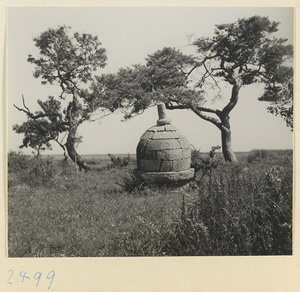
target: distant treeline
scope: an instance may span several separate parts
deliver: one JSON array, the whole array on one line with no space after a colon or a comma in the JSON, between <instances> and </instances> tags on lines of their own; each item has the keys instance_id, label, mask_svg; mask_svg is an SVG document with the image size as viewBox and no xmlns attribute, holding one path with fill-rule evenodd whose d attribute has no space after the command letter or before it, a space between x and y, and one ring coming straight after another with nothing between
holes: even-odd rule
<instances>
[{"instance_id":1,"label":"distant treeline","mask_svg":"<svg viewBox=\"0 0 300 292\"><path fill-rule=\"evenodd\" d=\"M250 154L262 157L272 155L279 155L291 153L293 152L293 149L281 149L277 150L271 149L253 149L255 150L247 151L239 151L235 152L237 158L249 155ZM84 159L88 161L91 160L106 160L110 161L109 153L107 154L85 154L81 155ZM40 156L44 158L49 158L51 157L56 160L64 159L64 155L62 154L41 154ZM133 160L137 159L136 158L136 154L134 153L123 153L119 154L111 153L116 157L121 157L119 158L129 157ZM222 155L221 150L217 151L216 150L216 155ZM200 150L201 153L205 154L210 153L205 151L203 152ZM29 154L28 154L28 156L34 156Z\"/></svg>"}]
</instances>

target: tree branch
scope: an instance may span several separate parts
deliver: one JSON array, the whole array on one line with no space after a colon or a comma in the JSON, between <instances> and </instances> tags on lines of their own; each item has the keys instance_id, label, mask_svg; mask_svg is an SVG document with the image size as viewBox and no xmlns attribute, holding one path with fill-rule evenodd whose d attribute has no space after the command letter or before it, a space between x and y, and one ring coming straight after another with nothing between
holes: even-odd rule
<instances>
[{"instance_id":1,"label":"tree branch","mask_svg":"<svg viewBox=\"0 0 300 292\"><path fill-rule=\"evenodd\" d=\"M205 63L205 61L203 64L205 69L207 73L213 80L217 87L220 88L218 83L217 82L214 77L208 69Z\"/></svg>"},{"instance_id":2,"label":"tree branch","mask_svg":"<svg viewBox=\"0 0 300 292\"><path fill-rule=\"evenodd\" d=\"M198 64L196 65L187 73L186 72L186 77L187 79L190 75L199 65Z\"/></svg>"},{"instance_id":3,"label":"tree branch","mask_svg":"<svg viewBox=\"0 0 300 292\"><path fill-rule=\"evenodd\" d=\"M112 114L111 110L110 112L104 114L97 118L92 119L88 120L92 122L98 121L104 118L105 117L106 117ZM106 110L101 111L103 112Z\"/></svg>"},{"instance_id":4,"label":"tree branch","mask_svg":"<svg viewBox=\"0 0 300 292\"><path fill-rule=\"evenodd\" d=\"M189 109L191 108L185 105L181 105L177 104L177 105L172 104L172 102L167 102L165 103L166 109L172 110L181 109Z\"/></svg>"},{"instance_id":5,"label":"tree branch","mask_svg":"<svg viewBox=\"0 0 300 292\"><path fill-rule=\"evenodd\" d=\"M202 112L203 111L216 114L218 116L219 116L221 112L218 110L216 110L208 108L197 106L199 107L192 107L187 105L183 105L181 104L175 105L170 102L166 103L165 102L166 108L167 109L171 110L182 109L189 109L191 110L197 115L203 119L212 123L218 127L220 129L222 128L222 124L218 119L204 115Z\"/></svg>"},{"instance_id":6,"label":"tree branch","mask_svg":"<svg viewBox=\"0 0 300 292\"><path fill-rule=\"evenodd\" d=\"M231 96L231 98L229 102L224 108L222 111L222 114L227 116L236 105L238 101L239 93L239 91L241 87L241 82L236 82L233 86Z\"/></svg>"},{"instance_id":7,"label":"tree branch","mask_svg":"<svg viewBox=\"0 0 300 292\"><path fill-rule=\"evenodd\" d=\"M34 114L30 112L29 108L26 106L24 97L22 94L22 97L23 105L25 109L20 108L14 104L13 105L16 109L25 113L26 115L35 120L40 118L48 116L45 114L47 113L41 113L34 115Z\"/></svg>"},{"instance_id":8,"label":"tree branch","mask_svg":"<svg viewBox=\"0 0 300 292\"><path fill-rule=\"evenodd\" d=\"M193 108L192 111L201 118L205 120L210 122L216 126L221 130L222 128L222 124L218 119L204 115L201 111L202 110L196 109L198 108Z\"/></svg>"},{"instance_id":9,"label":"tree branch","mask_svg":"<svg viewBox=\"0 0 300 292\"><path fill-rule=\"evenodd\" d=\"M217 114L215 115L219 115L220 111L215 109L208 108L199 106L194 107L199 111L202 111Z\"/></svg>"}]
</instances>

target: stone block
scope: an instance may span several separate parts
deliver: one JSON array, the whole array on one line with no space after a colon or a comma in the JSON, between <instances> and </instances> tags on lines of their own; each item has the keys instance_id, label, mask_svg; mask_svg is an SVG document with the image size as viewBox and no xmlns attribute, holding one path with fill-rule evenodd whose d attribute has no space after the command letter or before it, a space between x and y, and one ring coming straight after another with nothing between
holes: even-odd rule
<instances>
[{"instance_id":1,"label":"stone block","mask_svg":"<svg viewBox=\"0 0 300 292\"><path fill-rule=\"evenodd\" d=\"M168 124L164 126L165 130L168 131L177 131L178 129L172 125L170 124Z\"/></svg>"},{"instance_id":2,"label":"stone block","mask_svg":"<svg viewBox=\"0 0 300 292\"><path fill-rule=\"evenodd\" d=\"M168 140L148 140L147 146L147 150L164 150L179 149L181 148L181 144L180 146L178 139L172 139Z\"/></svg>"},{"instance_id":3,"label":"stone block","mask_svg":"<svg viewBox=\"0 0 300 292\"><path fill-rule=\"evenodd\" d=\"M147 172L159 172L161 165L161 161L157 160L150 160L140 159L138 164L139 170L141 170Z\"/></svg>"},{"instance_id":4,"label":"stone block","mask_svg":"<svg viewBox=\"0 0 300 292\"><path fill-rule=\"evenodd\" d=\"M182 159L189 158L191 158L191 150L190 146L187 148L183 148L182 151Z\"/></svg>"},{"instance_id":5,"label":"stone block","mask_svg":"<svg viewBox=\"0 0 300 292\"><path fill-rule=\"evenodd\" d=\"M148 131L154 132L158 132L165 131L165 126L157 125L156 125L152 127L147 130Z\"/></svg>"},{"instance_id":6,"label":"stone block","mask_svg":"<svg viewBox=\"0 0 300 292\"><path fill-rule=\"evenodd\" d=\"M190 168L190 169L182 171L176 172L144 172L137 170L134 171L135 175L145 181L151 183L167 183L183 181L188 181L192 179L194 175L194 169Z\"/></svg>"},{"instance_id":7,"label":"stone block","mask_svg":"<svg viewBox=\"0 0 300 292\"><path fill-rule=\"evenodd\" d=\"M178 139L178 140L180 144L181 148L189 148L190 146L190 142L189 144L188 140L182 137Z\"/></svg>"},{"instance_id":8,"label":"stone block","mask_svg":"<svg viewBox=\"0 0 300 292\"><path fill-rule=\"evenodd\" d=\"M189 169L191 166L191 159L187 158L188 159L184 159L174 160L173 163L173 171L180 171Z\"/></svg>"},{"instance_id":9,"label":"stone block","mask_svg":"<svg viewBox=\"0 0 300 292\"><path fill-rule=\"evenodd\" d=\"M141 137L140 139L151 139L153 136L154 132L147 130Z\"/></svg>"},{"instance_id":10,"label":"stone block","mask_svg":"<svg viewBox=\"0 0 300 292\"><path fill-rule=\"evenodd\" d=\"M173 167L173 161L168 161L162 160L161 163L160 172L168 172L172 171Z\"/></svg>"},{"instance_id":11,"label":"stone block","mask_svg":"<svg viewBox=\"0 0 300 292\"><path fill-rule=\"evenodd\" d=\"M172 160L181 158L180 156L182 153L182 149L174 149L170 150L162 150L156 151L156 155L158 160Z\"/></svg>"},{"instance_id":12,"label":"stone block","mask_svg":"<svg viewBox=\"0 0 300 292\"><path fill-rule=\"evenodd\" d=\"M179 148L181 149L163 150L156 151L156 156L159 161L161 159L166 160L174 160L179 159L190 158L191 156L191 150L187 148L183 149Z\"/></svg>"},{"instance_id":13,"label":"stone block","mask_svg":"<svg viewBox=\"0 0 300 292\"><path fill-rule=\"evenodd\" d=\"M143 152L145 151L147 143L148 143L148 140L140 140L136 150L137 158L138 160L141 157L143 157Z\"/></svg>"},{"instance_id":14,"label":"stone block","mask_svg":"<svg viewBox=\"0 0 300 292\"><path fill-rule=\"evenodd\" d=\"M186 139L186 135L179 129L176 130L176 131L178 134L180 138L182 138Z\"/></svg>"},{"instance_id":15,"label":"stone block","mask_svg":"<svg viewBox=\"0 0 300 292\"><path fill-rule=\"evenodd\" d=\"M152 137L152 139L156 140L163 139L175 139L179 138L178 133L177 135L176 131L164 131L162 132L155 132Z\"/></svg>"},{"instance_id":16,"label":"stone block","mask_svg":"<svg viewBox=\"0 0 300 292\"><path fill-rule=\"evenodd\" d=\"M156 151L152 150L146 150L142 152L139 158L141 159L152 160L157 160L157 156Z\"/></svg>"}]
</instances>

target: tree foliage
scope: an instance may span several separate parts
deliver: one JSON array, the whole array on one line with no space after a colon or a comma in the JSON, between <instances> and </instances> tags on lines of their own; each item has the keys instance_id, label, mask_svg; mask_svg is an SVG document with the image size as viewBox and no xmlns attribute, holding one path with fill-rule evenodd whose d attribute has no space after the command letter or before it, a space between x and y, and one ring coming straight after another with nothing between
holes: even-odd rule
<instances>
[{"instance_id":1,"label":"tree foliage","mask_svg":"<svg viewBox=\"0 0 300 292\"><path fill-rule=\"evenodd\" d=\"M26 105L23 96L23 108L15 106L18 110L26 113L28 120L21 125L15 125L14 130L18 133L23 133L25 136L22 147L30 146L38 151L51 148L50 141L56 141L62 148L67 150L68 154L74 162L78 164L80 168L86 169L86 165L76 151L76 145L80 140L77 134L78 126L84 122L89 121L96 110L102 107L101 101L92 101L88 87L93 80L93 72L105 66L107 57L105 49L101 45L97 37L86 33L80 34L76 32L72 34L67 26L61 26L56 29L51 28L44 32L33 40L36 46L39 50L39 55L36 57L29 55L27 61L35 66L33 74L35 78L40 78L43 85L48 84L53 85L58 84L61 88L61 95L55 97L51 96L45 101L37 100L40 110L32 113ZM60 136L67 137L65 142Z\"/></svg>"},{"instance_id":2,"label":"tree foliage","mask_svg":"<svg viewBox=\"0 0 300 292\"><path fill-rule=\"evenodd\" d=\"M282 67L278 72L274 77L275 82L266 87L263 95L258 100L270 102L270 104L267 109L271 114L277 115L281 117L285 120L287 126L293 130L293 69L290 67Z\"/></svg>"},{"instance_id":3,"label":"tree foliage","mask_svg":"<svg viewBox=\"0 0 300 292\"><path fill-rule=\"evenodd\" d=\"M291 65L291 61L293 56L293 46L285 44L288 39L276 38L270 36L277 31L279 23L272 21L265 17L255 16L247 19L241 19L236 23L224 25L217 25L214 37L210 39L206 38L201 38L195 41L199 53L203 55L203 61L207 68L212 68L206 71L206 76L217 77L221 77L228 83L233 84L238 81L243 85L247 85L261 81L265 86L264 94L258 100L272 102L268 110L271 113L282 116L286 121L287 125L292 128L293 124L293 110L292 106L293 98L293 69ZM220 65L212 67L211 61L216 62Z\"/></svg>"},{"instance_id":4,"label":"tree foliage","mask_svg":"<svg viewBox=\"0 0 300 292\"><path fill-rule=\"evenodd\" d=\"M23 144L19 148L27 147L31 147L39 153L44 150L49 149L51 150L52 148L50 141L57 141L59 144L59 134L67 131L67 125L64 121L63 116L61 112L61 103L52 96L50 96L47 101L44 102L40 100L37 101L42 110L32 113L26 106L25 101L23 96L23 105L25 109L18 109L26 113L28 117L27 121L20 125L14 125L13 130L17 133L24 134Z\"/></svg>"},{"instance_id":5,"label":"tree foliage","mask_svg":"<svg viewBox=\"0 0 300 292\"><path fill-rule=\"evenodd\" d=\"M40 52L40 55L37 59L30 54L27 61L35 65L34 77L43 79L42 84L52 84L57 81L60 82L63 92L70 90L65 82L69 82L75 87L81 83L86 83L92 80L92 72L100 68L104 68L107 57L104 48L102 48L97 36L93 36L85 33L83 34L75 33L71 36L66 26L62 26L57 29L50 29L44 32L39 36L33 39Z\"/></svg>"},{"instance_id":6,"label":"tree foliage","mask_svg":"<svg viewBox=\"0 0 300 292\"><path fill-rule=\"evenodd\" d=\"M104 74L95 77L97 82L93 85L94 96L98 96L98 100L114 100L115 106L123 109L126 119L131 118L136 115L142 113L145 109L159 101L171 103L171 102L184 103L191 105L203 100L202 94L202 90L189 87L190 82L189 77L197 67L198 63L194 56L185 56L181 51L172 48L166 47L149 56L146 59L146 65L142 65L138 64L131 67L122 68L115 74Z\"/></svg>"},{"instance_id":7,"label":"tree foliage","mask_svg":"<svg viewBox=\"0 0 300 292\"><path fill-rule=\"evenodd\" d=\"M286 39L272 37L278 29L279 22L271 21L266 17L254 16L247 19L242 19L230 24L216 25L213 37L207 38L200 38L194 41L193 46L197 52L192 55L187 55L178 50L171 48L164 48L147 57L145 65L135 65L129 68L120 69L118 73L98 77L96 88L106 96L115 96L118 105L124 108L126 118L130 118L136 114L142 113L147 107L160 101L165 102L167 109L189 109L201 118L217 126L221 132L223 154L226 161L237 161L231 147L230 114L238 102L241 88L254 83L263 83L265 86L264 95L259 99L273 102L269 108L270 112L286 117L288 126L292 126L292 108L284 112L282 105L287 100L292 101L292 71L291 62L293 54L293 45L286 45ZM220 88L226 82L231 88L231 96L222 98L226 99L225 107L218 109L207 106L210 101L218 96L220 92ZM217 92L214 97L211 92Z\"/></svg>"}]
</instances>

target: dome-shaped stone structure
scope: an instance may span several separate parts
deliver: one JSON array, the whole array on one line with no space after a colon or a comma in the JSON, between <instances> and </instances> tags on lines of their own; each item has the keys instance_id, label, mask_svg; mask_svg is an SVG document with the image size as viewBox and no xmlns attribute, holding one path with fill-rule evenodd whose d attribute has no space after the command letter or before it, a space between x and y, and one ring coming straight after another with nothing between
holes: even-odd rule
<instances>
[{"instance_id":1,"label":"dome-shaped stone structure","mask_svg":"<svg viewBox=\"0 0 300 292\"><path fill-rule=\"evenodd\" d=\"M148 129L141 137L137 147L137 163L138 169L135 174L139 176L144 180L152 182L177 182L190 180L194 174L194 169L191 168L191 148L189 143L183 134L177 128L170 124L170 120L166 116L164 104L159 104L158 109L159 119L156 125Z\"/></svg>"}]
</instances>

